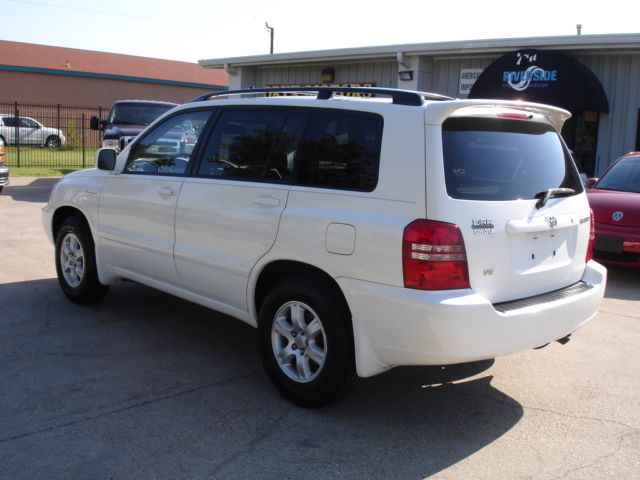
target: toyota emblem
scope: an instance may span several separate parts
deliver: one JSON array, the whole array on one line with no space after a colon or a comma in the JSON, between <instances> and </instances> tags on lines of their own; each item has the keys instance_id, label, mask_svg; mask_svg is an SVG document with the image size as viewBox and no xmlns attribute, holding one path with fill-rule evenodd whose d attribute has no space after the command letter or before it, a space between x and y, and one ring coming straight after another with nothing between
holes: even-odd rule
<instances>
[{"instance_id":1,"label":"toyota emblem","mask_svg":"<svg viewBox=\"0 0 640 480\"><path fill-rule=\"evenodd\" d=\"M623 212L619 211L617 211L612 214L612 219L617 222L622 220L624 216Z\"/></svg>"}]
</instances>

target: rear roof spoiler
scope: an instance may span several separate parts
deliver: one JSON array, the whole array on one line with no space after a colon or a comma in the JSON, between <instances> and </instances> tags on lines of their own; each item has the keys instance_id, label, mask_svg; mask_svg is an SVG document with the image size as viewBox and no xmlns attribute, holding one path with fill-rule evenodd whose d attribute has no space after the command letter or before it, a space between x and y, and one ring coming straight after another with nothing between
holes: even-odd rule
<instances>
[{"instance_id":1,"label":"rear roof spoiler","mask_svg":"<svg viewBox=\"0 0 640 480\"><path fill-rule=\"evenodd\" d=\"M520 101L489 99L485 100L482 99L460 100L453 102L438 102L430 103L426 109L426 124L441 125L445 119L461 109L471 107L484 107L495 108L504 107L533 113L540 114L547 118L557 131L560 131L565 121L571 117L571 113L561 108L543 104L533 103Z\"/></svg>"}]
</instances>

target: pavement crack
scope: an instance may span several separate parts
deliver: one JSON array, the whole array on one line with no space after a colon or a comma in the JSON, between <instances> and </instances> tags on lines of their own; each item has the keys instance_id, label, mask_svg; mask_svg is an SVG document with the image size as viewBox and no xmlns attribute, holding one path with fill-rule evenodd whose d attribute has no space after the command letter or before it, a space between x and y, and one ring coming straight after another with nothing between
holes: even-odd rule
<instances>
[{"instance_id":1,"label":"pavement crack","mask_svg":"<svg viewBox=\"0 0 640 480\"><path fill-rule=\"evenodd\" d=\"M211 473L212 478L219 478L218 476L223 469L227 466L234 463L239 458L252 452L255 448L272 435L283 419L291 413L292 409L288 407L279 415L267 426L263 432L250 441L246 447L239 451L233 454L228 458L216 465L215 469Z\"/></svg>"},{"instance_id":2,"label":"pavement crack","mask_svg":"<svg viewBox=\"0 0 640 480\"><path fill-rule=\"evenodd\" d=\"M628 438L640 434L640 430L622 435L618 440L618 444L616 448L612 451L604 455L597 457L593 461L586 465L582 465L572 468L568 470L562 475L555 477L550 480L561 480L567 478L571 474L583 470L587 470L616 455L623 447L623 442ZM583 475L581 478L589 478Z\"/></svg>"},{"instance_id":3,"label":"pavement crack","mask_svg":"<svg viewBox=\"0 0 640 480\"><path fill-rule=\"evenodd\" d=\"M612 311L600 308L598 310L599 313L604 313L626 318L638 320L636 319L640 318L636 315L630 315L622 313L616 311Z\"/></svg>"},{"instance_id":4,"label":"pavement crack","mask_svg":"<svg viewBox=\"0 0 640 480\"><path fill-rule=\"evenodd\" d=\"M525 410L551 414L570 419L592 421L620 426L632 430L631 434L640 433L640 428L613 419L593 417L571 414L549 409L524 405L514 401L503 400L492 396L479 393L473 393L454 390L452 387L461 384L447 383L448 388L444 390L440 389L432 389L432 391L440 393L449 393L462 396L478 398L482 398L513 408L521 408Z\"/></svg>"},{"instance_id":5,"label":"pavement crack","mask_svg":"<svg viewBox=\"0 0 640 480\"><path fill-rule=\"evenodd\" d=\"M88 415L79 419L37 430L22 433L8 437L0 438L0 444L47 432L54 431L86 422L96 420L107 416L124 412L147 406L153 404L187 395L204 390L228 384L254 376L261 372L261 370L251 372L231 378L184 390L168 395L156 397L149 400L136 403L93 415Z\"/></svg>"}]
</instances>

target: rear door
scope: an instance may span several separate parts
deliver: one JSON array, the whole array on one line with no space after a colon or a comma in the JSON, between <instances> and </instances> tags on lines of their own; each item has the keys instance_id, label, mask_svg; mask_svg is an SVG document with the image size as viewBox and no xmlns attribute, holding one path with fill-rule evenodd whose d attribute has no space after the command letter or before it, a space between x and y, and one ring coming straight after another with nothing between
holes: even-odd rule
<instances>
[{"instance_id":1,"label":"rear door","mask_svg":"<svg viewBox=\"0 0 640 480\"><path fill-rule=\"evenodd\" d=\"M494 303L531 296L561 288L576 282L582 277L588 239L590 211L577 171L569 152L556 131L542 116L515 111L501 112L497 110L491 114L471 115L456 115L445 120L441 128L429 127L432 137L441 137L441 147L434 150L428 159L432 164L427 173L429 186L427 212L430 219L458 224L463 234L467 255L471 288Z\"/></svg>"},{"instance_id":2,"label":"rear door","mask_svg":"<svg viewBox=\"0 0 640 480\"><path fill-rule=\"evenodd\" d=\"M202 156L195 176L185 179L177 206L175 260L178 272L186 288L193 293L241 310L247 311L246 291L249 274L258 259L268 252L275 240L281 215L286 205L289 192L289 182L293 173L293 158L305 123L306 113L302 111L292 112L287 109L248 107L229 107L222 109Z\"/></svg>"}]
</instances>

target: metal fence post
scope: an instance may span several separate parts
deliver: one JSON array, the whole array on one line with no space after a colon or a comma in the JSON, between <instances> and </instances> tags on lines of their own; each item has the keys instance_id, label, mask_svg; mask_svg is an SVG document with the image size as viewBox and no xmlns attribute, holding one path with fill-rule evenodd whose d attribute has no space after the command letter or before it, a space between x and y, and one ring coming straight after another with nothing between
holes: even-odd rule
<instances>
[{"instance_id":1,"label":"metal fence post","mask_svg":"<svg viewBox=\"0 0 640 480\"><path fill-rule=\"evenodd\" d=\"M85 159L85 152L86 154L85 145L85 114L86 113L82 112L81 119L81 127L82 149L82 160L83 168L86 168Z\"/></svg>"},{"instance_id":2,"label":"metal fence post","mask_svg":"<svg viewBox=\"0 0 640 480\"><path fill-rule=\"evenodd\" d=\"M57 120L56 127L59 131L60 129L60 104L57 104Z\"/></svg>"},{"instance_id":3,"label":"metal fence post","mask_svg":"<svg viewBox=\"0 0 640 480\"><path fill-rule=\"evenodd\" d=\"M20 167L20 149L19 120L19 116L18 103L16 100L14 103L14 121L15 119L14 128L14 147L16 148L17 158L17 166Z\"/></svg>"}]
</instances>

